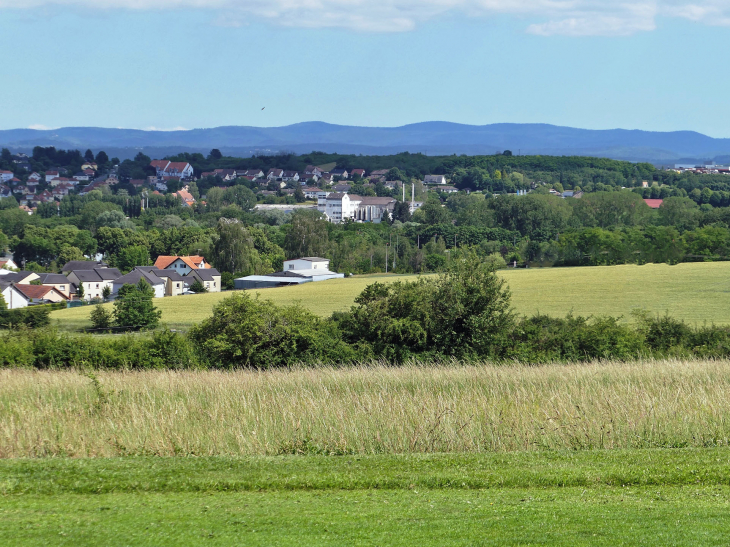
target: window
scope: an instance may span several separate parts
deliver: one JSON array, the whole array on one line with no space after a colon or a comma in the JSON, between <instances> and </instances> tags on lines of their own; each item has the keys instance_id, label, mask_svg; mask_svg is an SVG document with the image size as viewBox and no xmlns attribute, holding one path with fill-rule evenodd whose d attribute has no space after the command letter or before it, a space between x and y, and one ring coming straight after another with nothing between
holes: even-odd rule
<instances>
[{"instance_id":1,"label":"window","mask_svg":"<svg viewBox=\"0 0 730 547\"><path fill-rule=\"evenodd\" d=\"M97 282L96 287L96 289L99 289L99 285Z\"/></svg>"},{"instance_id":2,"label":"window","mask_svg":"<svg viewBox=\"0 0 730 547\"><path fill-rule=\"evenodd\" d=\"M60 285L60 289L61 291L65 291L65 285Z\"/></svg>"},{"instance_id":3,"label":"window","mask_svg":"<svg viewBox=\"0 0 730 547\"><path fill-rule=\"evenodd\" d=\"M176 288L180 288L180 283L176 283Z\"/></svg>"}]
</instances>

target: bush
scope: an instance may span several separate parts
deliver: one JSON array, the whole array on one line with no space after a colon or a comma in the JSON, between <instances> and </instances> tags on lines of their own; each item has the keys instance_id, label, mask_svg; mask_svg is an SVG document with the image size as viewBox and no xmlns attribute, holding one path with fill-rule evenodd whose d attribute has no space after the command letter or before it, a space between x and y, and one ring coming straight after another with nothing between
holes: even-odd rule
<instances>
[{"instance_id":1,"label":"bush","mask_svg":"<svg viewBox=\"0 0 730 547\"><path fill-rule=\"evenodd\" d=\"M234 368L241 367L262 369L286 366L301 362L335 362L348 359L353 355L341 341L334 325L323 321L318 317L299 306L280 307L267 300L254 299L247 293L238 293L223 300L214 308L212 316L190 330L189 336L196 348L200 359L213 367Z\"/></svg>"}]
</instances>

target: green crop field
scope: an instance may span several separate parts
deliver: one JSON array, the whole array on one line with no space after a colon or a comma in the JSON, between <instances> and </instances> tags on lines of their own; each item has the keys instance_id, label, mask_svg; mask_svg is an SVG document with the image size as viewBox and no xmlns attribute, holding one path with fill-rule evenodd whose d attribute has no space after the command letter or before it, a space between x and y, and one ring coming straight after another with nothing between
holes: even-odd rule
<instances>
[{"instance_id":1,"label":"green crop field","mask_svg":"<svg viewBox=\"0 0 730 547\"><path fill-rule=\"evenodd\" d=\"M642 309L661 314L667 313L693 324L709 323L730 324L730 262L689 263L672 266L664 264L630 265L598 267L502 270L498 273L505 278L512 292L514 309L520 314L529 315L539 312L550 315L563 316L571 311L581 315L605 315L622 316L628 321L633 310ZM299 301L306 308L322 316L328 316L334 311L348 310L355 298L366 286L376 281L388 282L403 279L411 279L416 276L356 276L356 277L275 289L255 291L278 304L287 304ZM186 329L210 315L213 306L230 293L214 293L161 299L154 302L163 312L162 321L172 328ZM89 307L55 311L52 316L59 328L73 330L89 326Z\"/></svg>"}]
</instances>

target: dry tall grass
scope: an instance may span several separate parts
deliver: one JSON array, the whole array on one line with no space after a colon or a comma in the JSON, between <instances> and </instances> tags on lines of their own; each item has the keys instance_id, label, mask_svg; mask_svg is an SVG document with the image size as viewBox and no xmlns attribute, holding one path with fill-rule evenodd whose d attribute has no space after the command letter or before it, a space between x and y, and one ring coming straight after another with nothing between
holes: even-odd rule
<instances>
[{"instance_id":1,"label":"dry tall grass","mask_svg":"<svg viewBox=\"0 0 730 547\"><path fill-rule=\"evenodd\" d=\"M98 373L98 381L77 372L0 371L0 457L87 456L113 456L135 454L184 455L243 455L289 453L373 453L456 452L726 445L730 439L730 361L669 361L529 367L441 365L437 366L371 367L261 372L138 372Z\"/></svg>"}]
</instances>

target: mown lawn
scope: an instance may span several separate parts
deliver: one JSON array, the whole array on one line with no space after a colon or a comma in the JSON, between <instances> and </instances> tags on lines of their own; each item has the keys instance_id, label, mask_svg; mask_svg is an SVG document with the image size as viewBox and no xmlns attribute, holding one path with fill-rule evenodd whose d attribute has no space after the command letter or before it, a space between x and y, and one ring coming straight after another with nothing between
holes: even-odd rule
<instances>
[{"instance_id":1,"label":"mown lawn","mask_svg":"<svg viewBox=\"0 0 730 547\"><path fill-rule=\"evenodd\" d=\"M642 309L661 314L666 313L694 324L708 323L730 324L730 262L712 263L690 263L671 266L664 264L610 266L605 267L559 268L504 270L499 272L507 281L513 295L513 304L517 313L527 315L539 313L562 317L571 311L580 315L603 315L622 316L628 321L633 310ZM256 291L279 304L288 304L298 301L306 308L324 317L329 316L334 311L348 310L357 295L368 285L376 281L388 282L403 279L411 279L416 276L360 276L292 287ZM186 329L210 315L213 306L231 293L215 293L210 294L160 299L155 303L163 312L162 320L172 328ZM58 326L63 329L75 330L89 326L89 307L55 311L52 316Z\"/></svg>"},{"instance_id":2,"label":"mown lawn","mask_svg":"<svg viewBox=\"0 0 730 547\"><path fill-rule=\"evenodd\" d=\"M301 456L242 458L160 458L28 460L0 460L0 545L409 545L660 545L727 545L730 541L729 449L703 449L518 453L506 455L429 455L345 457Z\"/></svg>"}]
</instances>

